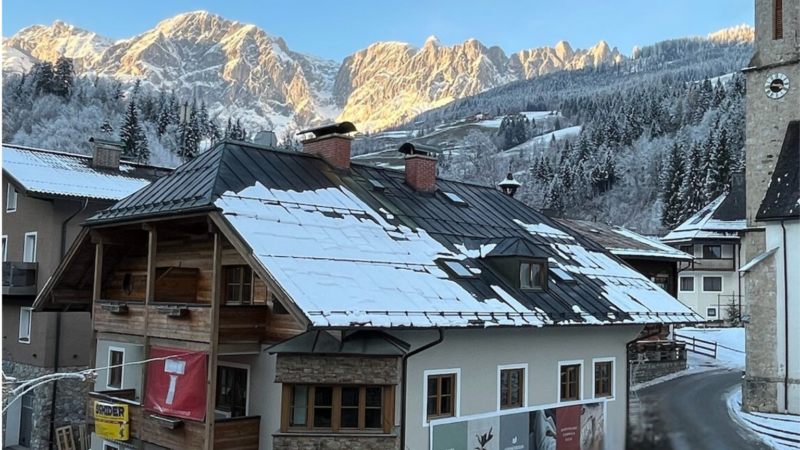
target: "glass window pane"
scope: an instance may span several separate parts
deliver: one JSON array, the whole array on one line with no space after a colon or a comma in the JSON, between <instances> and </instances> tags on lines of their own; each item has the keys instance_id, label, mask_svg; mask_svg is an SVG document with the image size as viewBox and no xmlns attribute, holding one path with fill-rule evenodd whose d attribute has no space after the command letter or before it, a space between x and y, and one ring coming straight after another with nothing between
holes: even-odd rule
<instances>
[{"instance_id":1,"label":"glass window pane","mask_svg":"<svg viewBox=\"0 0 800 450\"><path fill-rule=\"evenodd\" d=\"M379 408L367 408L365 411L365 428L372 429L378 428L382 428L382 410Z\"/></svg>"},{"instance_id":2,"label":"glass window pane","mask_svg":"<svg viewBox=\"0 0 800 450\"><path fill-rule=\"evenodd\" d=\"M313 423L315 428L331 428L332 422L332 408L314 408L314 421Z\"/></svg>"},{"instance_id":3,"label":"glass window pane","mask_svg":"<svg viewBox=\"0 0 800 450\"><path fill-rule=\"evenodd\" d=\"M314 406L323 406L331 407L333 403L332 396L333 398L333 388L328 386L329 387L315 387L314 400Z\"/></svg>"},{"instance_id":4,"label":"glass window pane","mask_svg":"<svg viewBox=\"0 0 800 450\"><path fill-rule=\"evenodd\" d=\"M366 390L366 394L365 403L367 407L380 407L382 404L382 388L378 387L367 387Z\"/></svg>"},{"instance_id":5,"label":"glass window pane","mask_svg":"<svg viewBox=\"0 0 800 450\"><path fill-rule=\"evenodd\" d=\"M531 282L532 286L538 288L542 287L541 278L541 265L537 264L531 264Z\"/></svg>"},{"instance_id":6,"label":"glass window pane","mask_svg":"<svg viewBox=\"0 0 800 450\"><path fill-rule=\"evenodd\" d=\"M359 407L359 401L360 387L343 387L342 390L341 406L350 406Z\"/></svg>"},{"instance_id":7,"label":"glass window pane","mask_svg":"<svg viewBox=\"0 0 800 450\"><path fill-rule=\"evenodd\" d=\"M440 414L444 415L446 414L450 414L451 412L451 396L447 395L448 396L442 396L440 399Z\"/></svg>"},{"instance_id":8,"label":"glass window pane","mask_svg":"<svg viewBox=\"0 0 800 450\"><path fill-rule=\"evenodd\" d=\"M307 424L308 387L304 386L296 386L292 388L292 407L293 409L290 421L290 426L306 426Z\"/></svg>"},{"instance_id":9,"label":"glass window pane","mask_svg":"<svg viewBox=\"0 0 800 450\"><path fill-rule=\"evenodd\" d=\"M437 397L433 396L435 397L430 397L428 398L427 409L427 414L430 415L436 415L437 413Z\"/></svg>"},{"instance_id":10,"label":"glass window pane","mask_svg":"<svg viewBox=\"0 0 800 450\"><path fill-rule=\"evenodd\" d=\"M343 408L341 411L341 419L340 424L341 428L358 428L358 408Z\"/></svg>"},{"instance_id":11,"label":"glass window pane","mask_svg":"<svg viewBox=\"0 0 800 450\"><path fill-rule=\"evenodd\" d=\"M447 395L452 393L452 377L446 376L448 377L442 377L441 380L441 394L443 395Z\"/></svg>"},{"instance_id":12,"label":"glass window pane","mask_svg":"<svg viewBox=\"0 0 800 450\"><path fill-rule=\"evenodd\" d=\"M521 288L531 288L530 281L530 264L526 263L520 263L520 284Z\"/></svg>"},{"instance_id":13,"label":"glass window pane","mask_svg":"<svg viewBox=\"0 0 800 450\"><path fill-rule=\"evenodd\" d=\"M437 395L438 393L438 382L437 384L438 378L436 377L432 376L428 378L428 395Z\"/></svg>"}]
</instances>

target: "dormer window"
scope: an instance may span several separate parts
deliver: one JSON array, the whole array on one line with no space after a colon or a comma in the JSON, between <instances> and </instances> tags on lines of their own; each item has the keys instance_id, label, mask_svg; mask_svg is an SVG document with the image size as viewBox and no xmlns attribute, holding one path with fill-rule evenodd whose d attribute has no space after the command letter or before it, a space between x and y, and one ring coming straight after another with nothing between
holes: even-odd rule
<instances>
[{"instance_id":1,"label":"dormer window","mask_svg":"<svg viewBox=\"0 0 800 450\"><path fill-rule=\"evenodd\" d=\"M520 289L539 290L545 290L547 285L547 271L546 262L542 261L522 261L520 264Z\"/></svg>"}]
</instances>

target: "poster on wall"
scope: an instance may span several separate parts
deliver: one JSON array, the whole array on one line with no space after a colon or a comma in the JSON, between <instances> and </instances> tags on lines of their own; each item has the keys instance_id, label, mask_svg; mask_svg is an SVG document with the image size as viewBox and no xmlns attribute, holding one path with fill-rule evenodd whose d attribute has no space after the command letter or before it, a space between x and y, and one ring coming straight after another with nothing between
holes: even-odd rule
<instances>
[{"instance_id":1,"label":"poster on wall","mask_svg":"<svg viewBox=\"0 0 800 450\"><path fill-rule=\"evenodd\" d=\"M186 350L157 347L150 347L150 358L166 358L148 363L148 367L145 400L145 409L163 415L199 421L203 421L205 417L206 402L207 356L205 352L190 352Z\"/></svg>"},{"instance_id":2,"label":"poster on wall","mask_svg":"<svg viewBox=\"0 0 800 450\"><path fill-rule=\"evenodd\" d=\"M95 432L100 438L122 441L127 441L129 438L129 409L127 404L113 403L95 401L94 407L95 427Z\"/></svg>"},{"instance_id":3,"label":"poster on wall","mask_svg":"<svg viewBox=\"0 0 800 450\"><path fill-rule=\"evenodd\" d=\"M605 450L605 402L594 400L590 403L499 411L493 413L438 420L431 423L431 450Z\"/></svg>"}]
</instances>

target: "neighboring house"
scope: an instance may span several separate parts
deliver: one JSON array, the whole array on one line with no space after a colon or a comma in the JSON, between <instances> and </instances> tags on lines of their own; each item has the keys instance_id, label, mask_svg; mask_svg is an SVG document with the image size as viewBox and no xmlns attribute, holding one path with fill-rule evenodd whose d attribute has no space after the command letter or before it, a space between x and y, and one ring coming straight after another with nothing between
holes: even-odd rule
<instances>
[{"instance_id":1,"label":"neighboring house","mask_svg":"<svg viewBox=\"0 0 800 450\"><path fill-rule=\"evenodd\" d=\"M567 219L556 219L561 223L575 230L598 243L674 297L678 298L678 278L679 266L685 267L693 261L693 256L662 243L658 240L649 238L624 228L590 221Z\"/></svg>"},{"instance_id":2,"label":"neighboring house","mask_svg":"<svg viewBox=\"0 0 800 450\"><path fill-rule=\"evenodd\" d=\"M56 371L74 371L88 366L90 356L91 320L88 312L49 312L33 313L31 306L35 297L61 261L62 255L80 232L80 224L99 210L110 206L127 195L145 186L166 170L135 164L120 164L119 149L113 143L95 142L96 149L92 157L2 144L2 190L4 202L2 226L3 275L2 280L3 352L3 373L18 380L27 380ZM56 427L82 420L85 409L78 407L85 399L86 389L81 382L61 382L36 389L11 406L4 418L4 445L19 445L32 448L47 448L51 437L50 419L52 415L50 400L55 392Z\"/></svg>"},{"instance_id":3,"label":"neighboring house","mask_svg":"<svg viewBox=\"0 0 800 450\"><path fill-rule=\"evenodd\" d=\"M797 358L799 353L796 287L800 278L797 263L797 228L795 219L779 220L775 213L764 209L779 196L789 195L798 184L797 175L797 123L800 119L800 1L756 0L754 54L745 71L747 78L746 111L746 164L747 170L746 229L743 261L748 265L775 247L776 252L750 267L744 274L746 296L752 303L746 337L746 371L743 389L743 408L748 411L800 413L800 370ZM796 189L793 197L780 200L787 203L787 214L797 200ZM776 187L792 179L795 186ZM778 171L779 160L785 165ZM785 236L781 225L787 228Z\"/></svg>"},{"instance_id":4,"label":"neighboring house","mask_svg":"<svg viewBox=\"0 0 800 450\"><path fill-rule=\"evenodd\" d=\"M742 237L746 226L745 215L745 197L744 174L734 174L731 189L727 192L722 194L664 237L663 242L693 256L693 261L680 263L678 279L678 299L710 321L723 321L730 318L730 313L738 310L738 315L748 315L748 305L738 270L743 264Z\"/></svg>"},{"instance_id":5,"label":"neighboring house","mask_svg":"<svg viewBox=\"0 0 800 450\"><path fill-rule=\"evenodd\" d=\"M404 144L405 172L350 163L351 123L315 129L299 153L228 140L92 218L36 301L36 309L60 308L68 298L73 307L93 311L95 366L99 368L88 410L129 414L129 437L94 426L93 448L223 448L258 449L339 448L386 449L475 448L476 434L493 435L501 449L520 444L539 433L544 440L566 439L580 427L582 440L602 448L624 448L626 428L626 346L647 323L690 323L703 319L597 244L493 188L435 178L437 157L430 148ZM552 429L551 411L561 417L562 429ZM547 415L529 409L548 406Z\"/></svg>"},{"instance_id":6,"label":"neighboring house","mask_svg":"<svg viewBox=\"0 0 800 450\"><path fill-rule=\"evenodd\" d=\"M751 260L739 270L744 274L749 296L752 300L751 317L747 327L746 341L747 360L743 394L743 405L747 411L786 412L800 415L800 315L800 216L800 121L792 121L788 125L784 141L769 185L755 218L764 228L766 250ZM769 348L764 348L764 340L771 344Z\"/></svg>"}]
</instances>

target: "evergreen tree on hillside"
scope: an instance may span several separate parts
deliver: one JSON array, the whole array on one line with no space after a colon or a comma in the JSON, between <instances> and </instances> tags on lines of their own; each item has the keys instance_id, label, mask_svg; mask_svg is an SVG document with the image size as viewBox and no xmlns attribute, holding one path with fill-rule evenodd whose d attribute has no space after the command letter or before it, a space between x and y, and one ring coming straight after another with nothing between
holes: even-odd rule
<instances>
[{"instance_id":1,"label":"evergreen tree on hillside","mask_svg":"<svg viewBox=\"0 0 800 450\"><path fill-rule=\"evenodd\" d=\"M72 91L74 75L73 64L71 59L62 56L58 58L54 69L52 87L52 93L64 98L68 98Z\"/></svg>"},{"instance_id":2,"label":"evergreen tree on hillside","mask_svg":"<svg viewBox=\"0 0 800 450\"><path fill-rule=\"evenodd\" d=\"M132 158L134 161L147 164L150 157L147 139L139 122L135 98L131 98L127 107L122 127L120 128L119 139L124 143L123 155Z\"/></svg>"},{"instance_id":3,"label":"evergreen tree on hillside","mask_svg":"<svg viewBox=\"0 0 800 450\"><path fill-rule=\"evenodd\" d=\"M32 69L34 80L36 94L41 95L51 94L54 93L55 81L55 75L52 63L44 61L46 62L37 63Z\"/></svg>"},{"instance_id":4,"label":"evergreen tree on hillside","mask_svg":"<svg viewBox=\"0 0 800 450\"><path fill-rule=\"evenodd\" d=\"M681 223L705 206L705 184L707 168L704 155L705 152L702 144L696 142L690 145L689 153L686 157L686 170L684 179L679 191L679 196L682 202L681 212L679 218Z\"/></svg>"},{"instance_id":5,"label":"evergreen tree on hillside","mask_svg":"<svg viewBox=\"0 0 800 450\"><path fill-rule=\"evenodd\" d=\"M708 167L705 185L705 201L709 202L714 199L726 190L730 183L730 178L732 171L732 160L728 143L728 137L726 127L720 127L714 137L712 143L711 154L709 159L710 163Z\"/></svg>"},{"instance_id":6,"label":"evergreen tree on hillside","mask_svg":"<svg viewBox=\"0 0 800 450\"><path fill-rule=\"evenodd\" d=\"M682 203L680 197L680 192L682 183L685 176L685 164L683 151L679 144L675 142L671 149L665 170L661 180L662 186L662 205L661 220L663 225L669 229L673 229L681 223L681 217Z\"/></svg>"},{"instance_id":7,"label":"evergreen tree on hillside","mask_svg":"<svg viewBox=\"0 0 800 450\"><path fill-rule=\"evenodd\" d=\"M188 117L179 125L179 132L181 139L177 154L185 161L191 160L197 155L202 137L198 117L198 111L194 103ZM184 106L188 106L187 102Z\"/></svg>"}]
</instances>

